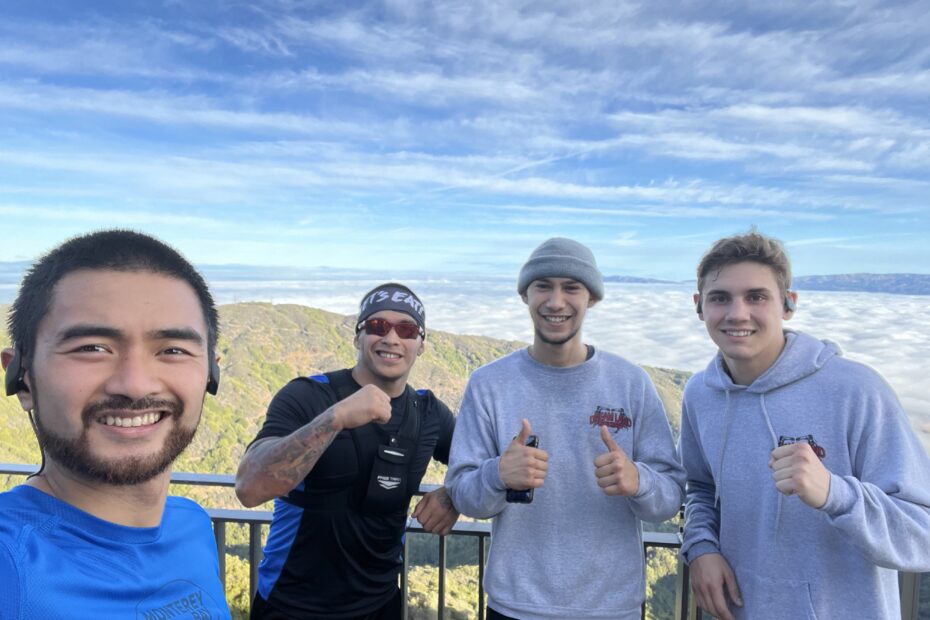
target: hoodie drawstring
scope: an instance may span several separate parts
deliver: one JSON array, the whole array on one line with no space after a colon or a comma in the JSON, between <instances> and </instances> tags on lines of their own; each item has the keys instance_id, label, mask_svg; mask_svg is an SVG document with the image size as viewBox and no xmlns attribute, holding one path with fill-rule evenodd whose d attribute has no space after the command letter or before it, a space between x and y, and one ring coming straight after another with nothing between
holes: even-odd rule
<instances>
[{"instance_id":1,"label":"hoodie drawstring","mask_svg":"<svg viewBox=\"0 0 930 620\"><path fill-rule=\"evenodd\" d=\"M778 447L778 440L765 404L765 393L760 393L760 403L762 412L772 440L773 450ZM778 492L775 526L775 536L776 542L780 523L780 519L782 512L782 505L783 497L782 493Z\"/></svg>"}]
</instances>

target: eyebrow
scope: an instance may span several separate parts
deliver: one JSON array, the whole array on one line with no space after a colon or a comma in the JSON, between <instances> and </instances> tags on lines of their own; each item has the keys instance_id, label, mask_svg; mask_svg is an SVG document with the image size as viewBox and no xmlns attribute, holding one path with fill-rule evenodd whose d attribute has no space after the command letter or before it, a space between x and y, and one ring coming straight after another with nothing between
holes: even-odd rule
<instances>
[{"instance_id":1,"label":"eyebrow","mask_svg":"<svg viewBox=\"0 0 930 620\"><path fill-rule=\"evenodd\" d=\"M119 329L103 325L87 324L79 324L67 328L60 332L56 339L58 343L62 343L79 338L96 337L120 341L126 340L126 333ZM179 327L154 330L146 333L146 338L150 340L182 340L202 345L205 340L195 329Z\"/></svg>"},{"instance_id":2,"label":"eyebrow","mask_svg":"<svg viewBox=\"0 0 930 620\"><path fill-rule=\"evenodd\" d=\"M760 287L747 290L740 294L771 293L770 289L763 287ZM706 295L719 294L734 295L731 291L723 289L712 289L703 294Z\"/></svg>"}]
</instances>

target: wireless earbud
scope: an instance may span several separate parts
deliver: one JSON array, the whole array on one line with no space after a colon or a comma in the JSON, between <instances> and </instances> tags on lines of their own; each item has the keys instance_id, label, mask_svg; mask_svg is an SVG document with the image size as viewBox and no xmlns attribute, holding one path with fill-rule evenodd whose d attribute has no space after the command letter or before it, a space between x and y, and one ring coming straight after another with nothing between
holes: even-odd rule
<instances>
[{"instance_id":1,"label":"wireless earbud","mask_svg":"<svg viewBox=\"0 0 930 620\"><path fill-rule=\"evenodd\" d=\"M206 389L206 391L212 395L216 395L219 387L220 369L218 364L215 358L211 357L209 364L208 379Z\"/></svg>"}]
</instances>

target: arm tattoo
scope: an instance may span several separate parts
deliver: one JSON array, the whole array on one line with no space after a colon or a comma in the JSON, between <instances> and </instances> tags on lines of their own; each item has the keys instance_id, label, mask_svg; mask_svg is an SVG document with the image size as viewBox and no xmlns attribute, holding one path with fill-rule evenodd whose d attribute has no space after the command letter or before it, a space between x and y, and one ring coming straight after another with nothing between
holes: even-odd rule
<instances>
[{"instance_id":1,"label":"arm tattoo","mask_svg":"<svg viewBox=\"0 0 930 620\"><path fill-rule=\"evenodd\" d=\"M288 491L297 486L307 475L338 434L334 424L334 413L330 407L308 424L287 436L255 445L243 458L241 477L248 478L263 478L272 486L279 489L286 486Z\"/></svg>"}]
</instances>

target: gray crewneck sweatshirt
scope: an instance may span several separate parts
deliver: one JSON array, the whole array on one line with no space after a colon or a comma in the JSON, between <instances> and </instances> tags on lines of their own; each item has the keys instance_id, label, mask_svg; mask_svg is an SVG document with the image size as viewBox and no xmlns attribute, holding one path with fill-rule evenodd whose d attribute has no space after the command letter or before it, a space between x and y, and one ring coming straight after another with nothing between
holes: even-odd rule
<instances>
[{"instance_id":1,"label":"gray crewneck sweatshirt","mask_svg":"<svg viewBox=\"0 0 930 620\"><path fill-rule=\"evenodd\" d=\"M492 537L485 582L491 608L520 620L589 618L638 619L644 596L644 565L640 519L657 523L676 514L683 497L683 476L663 406L644 370L612 354L598 350L583 364L565 368L550 367L532 359L525 348L475 371L469 381L457 421L446 484L456 508L470 517L493 518ZM507 504L499 470L499 459L521 427L521 420L526 417L550 458L546 479L530 504ZM607 451L597 428L606 423L616 442L638 466L641 487L635 497L606 496L596 483L594 459Z\"/></svg>"},{"instance_id":2,"label":"gray crewneck sweatshirt","mask_svg":"<svg viewBox=\"0 0 930 620\"><path fill-rule=\"evenodd\" d=\"M745 606L730 606L737 619L830 619L835 618L900 619L897 575L894 569L920 572L930 570L930 459L916 437L893 391L874 370L843 358L837 345L795 332L786 332L788 342L775 364L748 386L734 385L719 355L689 381L684 393L680 450L688 474L687 519L682 552L689 563L705 553L720 552L733 568ZM832 475L827 503L819 510L809 507L797 497L784 497L776 488L767 462L780 437L811 443Z\"/></svg>"}]
</instances>

